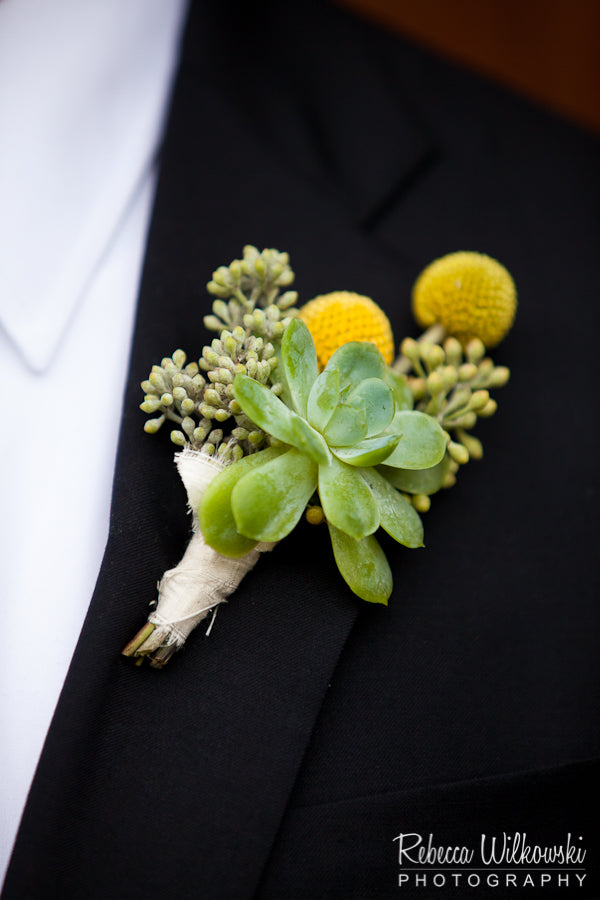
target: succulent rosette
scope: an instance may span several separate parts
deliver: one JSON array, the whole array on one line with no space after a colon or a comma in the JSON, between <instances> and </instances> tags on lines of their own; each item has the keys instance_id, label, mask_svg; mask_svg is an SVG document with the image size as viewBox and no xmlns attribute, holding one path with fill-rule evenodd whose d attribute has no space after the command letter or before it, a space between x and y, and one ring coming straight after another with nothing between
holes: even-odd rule
<instances>
[{"instance_id":1,"label":"succulent rosette","mask_svg":"<svg viewBox=\"0 0 600 900\"><path fill-rule=\"evenodd\" d=\"M417 511L377 467L384 463L387 469L409 471L430 469L440 463L446 451L447 435L435 418L412 408L414 399L403 375L392 373L375 344L352 341L337 349L320 373L314 342L305 323L295 318L286 329L281 346L282 400L261 383L241 373L233 380L233 394L243 413L271 437L271 446L230 465L209 484L198 507L198 520L206 543L220 554L235 558L244 556L260 542L276 542L289 535L316 494L329 529L335 560L342 576L354 593L368 602L386 603L392 589L391 569L375 535L380 527L399 543L412 548L423 546L423 527Z\"/></svg>"}]
</instances>

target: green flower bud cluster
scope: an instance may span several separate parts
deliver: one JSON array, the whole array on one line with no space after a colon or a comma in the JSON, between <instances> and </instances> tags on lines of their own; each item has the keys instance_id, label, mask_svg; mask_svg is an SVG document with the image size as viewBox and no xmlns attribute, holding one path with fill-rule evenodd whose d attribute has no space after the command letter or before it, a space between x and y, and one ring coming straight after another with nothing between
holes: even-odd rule
<instances>
[{"instance_id":1,"label":"green flower bud cluster","mask_svg":"<svg viewBox=\"0 0 600 900\"><path fill-rule=\"evenodd\" d=\"M292 285L295 275L289 264L289 255L273 249L266 249L261 252L254 246L248 245L244 247L242 260L233 260L229 266L221 266L213 274L212 280L207 284L207 290L216 298L213 303L213 314L205 317L204 322L207 329L219 332L224 328L231 330L237 326L243 326L247 333L263 337L268 340L281 338L288 323L297 313L295 306L298 296L295 291L288 290L280 291Z\"/></svg>"},{"instance_id":2,"label":"green flower bud cluster","mask_svg":"<svg viewBox=\"0 0 600 900\"><path fill-rule=\"evenodd\" d=\"M457 470L471 459L480 459L484 453L481 442L470 433L479 419L494 415L498 405L490 395L490 389L503 387L510 378L509 368L497 365L487 356L483 342L477 338L472 339L464 350L457 339L449 336L442 345L408 338L401 343L401 353L410 363L412 371L407 380L415 401L415 408L435 417L447 434L447 446L442 487L450 487L455 483ZM425 506L427 497L418 499Z\"/></svg>"},{"instance_id":3,"label":"green flower bud cluster","mask_svg":"<svg viewBox=\"0 0 600 900\"><path fill-rule=\"evenodd\" d=\"M295 291L280 292L293 282L294 274L289 265L289 255L266 249L261 253L254 247L246 246L242 260L234 260L229 267L218 268L207 288L217 298L213 303L214 315L207 318L206 325L219 331L219 337L203 348L199 362L186 364L186 354L180 349L153 369L148 380L141 384L145 394L141 409L154 417L145 423L146 433L156 433L167 419L179 426L171 432L171 439L177 446L201 449L210 455L217 453L232 462L275 441L243 413L232 392L235 375L245 374L279 396L285 388L276 379L278 352L284 332L297 311L291 309L297 298Z\"/></svg>"},{"instance_id":4,"label":"green flower bud cluster","mask_svg":"<svg viewBox=\"0 0 600 900\"><path fill-rule=\"evenodd\" d=\"M170 437L176 445L183 447L188 444L195 449L202 449L211 456L215 453L233 461L258 449L270 440L263 430L257 427L243 412L233 393L233 382L236 374L243 374L268 387L277 396L281 391L281 384L270 384L271 375L277 364L273 346L259 337L247 337L243 328L237 327L233 332L223 331L220 339L213 340L210 347L204 347L199 363L192 362L186 365L186 354L178 349L171 358L163 359L160 366L153 366L148 380L141 383L146 396L139 408L155 416L144 425L146 433L155 434L168 419L181 427L172 431ZM219 426L232 418L235 426L228 435ZM200 371L206 372L206 379Z\"/></svg>"},{"instance_id":5,"label":"green flower bud cluster","mask_svg":"<svg viewBox=\"0 0 600 900\"><path fill-rule=\"evenodd\" d=\"M183 445L189 440L195 446L201 445L212 427L211 422L199 413L206 382L204 376L200 373L198 364L194 362L187 363L187 357L182 349L174 352L172 357L163 359L160 365L154 365L148 379L140 383L145 396L140 408L154 417L146 421L144 429L147 433L155 434L167 419L180 425L183 430L172 432L171 437L176 444Z\"/></svg>"},{"instance_id":6,"label":"green flower bud cluster","mask_svg":"<svg viewBox=\"0 0 600 900\"><path fill-rule=\"evenodd\" d=\"M214 339L209 346L205 346L199 364L201 369L206 373L208 380L199 409L201 415L207 419L223 423L233 417L235 425L231 435L234 441L243 444L246 453L253 452L265 443L266 434L245 415L234 396L233 383L236 375L243 374L268 387L276 396L281 393L282 385L273 381L272 376L278 362L273 345L259 336L248 335L242 326L237 326L231 331L223 329L219 339Z\"/></svg>"},{"instance_id":7,"label":"green flower bud cluster","mask_svg":"<svg viewBox=\"0 0 600 900\"><path fill-rule=\"evenodd\" d=\"M244 454L244 450L239 441L235 436L227 437L222 429L213 429L207 435L201 447L203 453L219 458L224 462L230 463L235 462L243 458Z\"/></svg>"}]
</instances>

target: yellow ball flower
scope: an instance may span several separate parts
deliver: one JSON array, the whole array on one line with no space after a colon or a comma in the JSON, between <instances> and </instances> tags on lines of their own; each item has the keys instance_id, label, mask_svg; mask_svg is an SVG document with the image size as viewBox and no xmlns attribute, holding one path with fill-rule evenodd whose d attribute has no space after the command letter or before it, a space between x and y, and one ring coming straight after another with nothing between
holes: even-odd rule
<instances>
[{"instance_id":1,"label":"yellow ball flower","mask_svg":"<svg viewBox=\"0 0 600 900\"><path fill-rule=\"evenodd\" d=\"M425 329L439 322L448 333L454 335L463 345L476 336L488 347L493 347L501 341L512 326L516 311L517 299L515 286L511 276L504 266L489 256L474 252L456 252L436 260L424 269L414 285L412 298L413 310L417 322Z\"/></svg>"},{"instance_id":2,"label":"yellow ball flower","mask_svg":"<svg viewBox=\"0 0 600 900\"><path fill-rule=\"evenodd\" d=\"M324 367L337 348L350 341L373 342L379 349L388 365L394 360L394 342L390 323L387 317L377 304L368 297L345 291L338 291L315 297L301 308L300 317L307 326L314 340L320 367Z\"/></svg>"}]
</instances>

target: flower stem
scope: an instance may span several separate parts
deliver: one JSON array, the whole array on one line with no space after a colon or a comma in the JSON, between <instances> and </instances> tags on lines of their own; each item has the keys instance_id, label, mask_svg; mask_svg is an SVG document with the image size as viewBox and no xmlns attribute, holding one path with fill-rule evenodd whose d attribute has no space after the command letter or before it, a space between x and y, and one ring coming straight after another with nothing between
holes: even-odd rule
<instances>
[{"instance_id":1,"label":"flower stem","mask_svg":"<svg viewBox=\"0 0 600 900\"><path fill-rule=\"evenodd\" d=\"M136 655L136 652L152 633L156 626L154 623L147 622L138 632L132 640L126 645L122 651L122 655L129 657Z\"/></svg>"}]
</instances>

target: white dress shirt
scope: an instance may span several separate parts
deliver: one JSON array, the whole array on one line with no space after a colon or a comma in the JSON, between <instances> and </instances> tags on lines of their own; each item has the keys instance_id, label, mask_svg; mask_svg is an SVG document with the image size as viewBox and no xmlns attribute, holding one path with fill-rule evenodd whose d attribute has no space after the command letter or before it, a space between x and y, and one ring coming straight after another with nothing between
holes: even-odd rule
<instances>
[{"instance_id":1,"label":"white dress shirt","mask_svg":"<svg viewBox=\"0 0 600 900\"><path fill-rule=\"evenodd\" d=\"M95 583L106 540L113 469L138 285L155 184L155 159L176 62L186 0L3 0L0 4L0 341L2 413L0 443L3 483L1 496L0 605L2 620L2 664L0 668L0 883L6 866L33 774Z\"/></svg>"}]
</instances>

